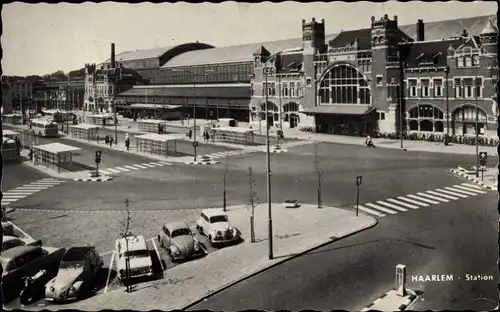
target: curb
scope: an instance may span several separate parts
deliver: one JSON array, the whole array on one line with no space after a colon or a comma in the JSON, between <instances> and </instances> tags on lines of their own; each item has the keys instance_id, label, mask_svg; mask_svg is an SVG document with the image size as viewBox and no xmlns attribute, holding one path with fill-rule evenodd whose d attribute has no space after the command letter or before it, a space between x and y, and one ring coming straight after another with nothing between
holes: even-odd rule
<instances>
[{"instance_id":1,"label":"curb","mask_svg":"<svg viewBox=\"0 0 500 312\"><path fill-rule=\"evenodd\" d=\"M409 305L411 305L418 296L417 295L413 290L409 289L405 290L409 293L410 293L410 295L407 300L411 300L406 304L401 304L397 309L397 310L402 311L406 309ZM361 310L362 312L367 311L374 310L369 308L376 304L376 302L386 297L390 291L396 290L393 287L393 289L385 293L381 296L376 299L371 303Z\"/></svg>"},{"instance_id":2,"label":"curb","mask_svg":"<svg viewBox=\"0 0 500 312\"><path fill-rule=\"evenodd\" d=\"M272 153L284 153L289 151L286 149L278 149L280 150L275 150L269 151Z\"/></svg>"},{"instance_id":3,"label":"curb","mask_svg":"<svg viewBox=\"0 0 500 312\"><path fill-rule=\"evenodd\" d=\"M185 164L196 165L212 165L217 164L220 162L218 161L212 160L210 161L195 161L197 162L192 161L184 162Z\"/></svg>"},{"instance_id":4,"label":"curb","mask_svg":"<svg viewBox=\"0 0 500 312\"><path fill-rule=\"evenodd\" d=\"M101 177L99 178L76 178L72 179L75 181L86 182L102 182L109 181L115 179L112 177Z\"/></svg>"},{"instance_id":5,"label":"curb","mask_svg":"<svg viewBox=\"0 0 500 312\"><path fill-rule=\"evenodd\" d=\"M451 172L454 174L458 175L467 179L470 181L475 183L483 187L484 188L491 190L496 190L495 186L493 185L484 183L484 181L480 181L479 179L475 177L471 177L471 176L458 170L454 169L450 169L450 173Z\"/></svg>"},{"instance_id":6,"label":"curb","mask_svg":"<svg viewBox=\"0 0 500 312\"><path fill-rule=\"evenodd\" d=\"M351 236L374 227L378 224L378 220L375 218L373 218L375 222L371 225L362 229L357 230L344 236L339 238L333 237L327 241L290 256L262 269L256 271L233 281L215 290L210 292L199 299L179 309L181 310L186 310L201 303L223 291L244 281L248 279L271 269L275 267L293 259L301 256L314 250L318 249L334 242Z\"/></svg>"}]
</instances>

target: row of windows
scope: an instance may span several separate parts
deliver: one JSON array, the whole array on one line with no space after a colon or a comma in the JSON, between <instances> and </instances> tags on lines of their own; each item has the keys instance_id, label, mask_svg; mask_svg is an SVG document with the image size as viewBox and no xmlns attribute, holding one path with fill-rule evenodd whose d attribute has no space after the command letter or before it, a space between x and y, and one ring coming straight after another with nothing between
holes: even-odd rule
<instances>
[{"instance_id":1,"label":"row of windows","mask_svg":"<svg viewBox=\"0 0 500 312\"><path fill-rule=\"evenodd\" d=\"M442 110L436 107L429 105L418 105L413 108L407 113L407 119L422 119L443 120L445 119L444 114ZM476 117L476 107L463 107L453 112L452 116L452 120L461 121L474 121ZM477 110L479 121L487 121L487 116L483 111Z\"/></svg>"},{"instance_id":2,"label":"row of windows","mask_svg":"<svg viewBox=\"0 0 500 312\"><path fill-rule=\"evenodd\" d=\"M461 68L466 67L470 67L479 66L480 64L480 60L479 55L472 55L474 56L468 55L470 56L464 56L456 57L456 67Z\"/></svg>"},{"instance_id":3,"label":"row of windows","mask_svg":"<svg viewBox=\"0 0 500 312\"><path fill-rule=\"evenodd\" d=\"M444 80L441 78L435 78L433 79L420 79L420 85L418 84L417 79L408 79L408 85L409 97L444 97ZM476 96L478 97L482 97L483 82L482 78L454 78L455 98L472 98Z\"/></svg>"},{"instance_id":4,"label":"row of windows","mask_svg":"<svg viewBox=\"0 0 500 312\"><path fill-rule=\"evenodd\" d=\"M297 81L298 82L282 82L281 89L281 94L277 94L285 97L299 97L303 96L303 89L301 85L301 82ZM276 87L276 83L272 82L268 82L267 85L264 82L262 85L262 95L266 95L266 89L268 96L277 96ZM253 84L252 86L252 93L253 91Z\"/></svg>"},{"instance_id":5,"label":"row of windows","mask_svg":"<svg viewBox=\"0 0 500 312\"><path fill-rule=\"evenodd\" d=\"M99 85L101 86L96 86L96 94L99 95L113 95L113 86L105 86ZM92 94L94 89L92 85L86 85L85 88L85 92L88 94Z\"/></svg>"},{"instance_id":6,"label":"row of windows","mask_svg":"<svg viewBox=\"0 0 500 312\"><path fill-rule=\"evenodd\" d=\"M370 104L370 91L367 82L361 73L353 67L345 65L341 65L333 68L325 76L320 85L319 96L321 103L342 104Z\"/></svg>"}]
</instances>

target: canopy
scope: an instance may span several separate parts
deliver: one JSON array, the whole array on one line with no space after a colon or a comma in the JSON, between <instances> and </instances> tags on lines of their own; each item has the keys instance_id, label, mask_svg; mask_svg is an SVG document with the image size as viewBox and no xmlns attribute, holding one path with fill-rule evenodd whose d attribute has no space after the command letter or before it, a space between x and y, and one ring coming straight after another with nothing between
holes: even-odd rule
<instances>
[{"instance_id":1,"label":"canopy","mask_svg":"<svg viewBox=\"0 0 500 312\"><path fill-rule=\"evenodd\" d=\"M319 114L342 115L364 115L370 113L375 108L369 105L353 104L323 104L304 110L303 113L308 114Z\"/></svg>"},{"instance_id":2,"label":"canopy","mask_svg":"<svg viewBox=\"0 0 500 312\"><path fill-rule=\"evenodd\" d=\"M143 139L151 140L155 141L164 142L175 140L179 140L184 138L184 135L180 134L162 134L151 133L147 134L136 136L136 138Z\"/></svg>"},{"instance_id":3,"label":"canopy","mask_svg":"<svg viewBox=\"0 0 500 312\"><path fill-rule=\"evenodd\" d=\"M74 128L87 130L92 129L98 129L99 127L95 125L91 125L83 123L81 124L76 125L72 125L69 127Z\"/></svg>"},{"instance_id":4,"label":"canopy","mask_svg":"<svg viewBox=\"0 0 500 312\"><path fill-rule=\"evenodd\" d=\"M138 103L134 103L136 104L132 104L128 107L132 108L147 109L176 109L182 107L181 105L173 105L155 104L150 104Z\"/></svg>"},{"instance_id":5,"label":"canopy","mask_svg":"<svg viewBox=\"0 0 500 312\"><path fill-rule=\"evenodd\" d=\"M39 149L54 154L60 154L69 152L73 152L81 150L81 148L76 147L63 144L59 143L50 143L52 144L48 144L35 146L36 149Z\"/></svg>"},{"instance_id":6,"label":"canopy","mask_svg":"<svg viewBox=\"0 0 500 312\"><path fill-rule=\"evenodd\" d=\"M242 133L253 133L254 130L248 128L236 127L216 127L212 130L219 131L233 132Z\"/></svg>"}]
</instances>

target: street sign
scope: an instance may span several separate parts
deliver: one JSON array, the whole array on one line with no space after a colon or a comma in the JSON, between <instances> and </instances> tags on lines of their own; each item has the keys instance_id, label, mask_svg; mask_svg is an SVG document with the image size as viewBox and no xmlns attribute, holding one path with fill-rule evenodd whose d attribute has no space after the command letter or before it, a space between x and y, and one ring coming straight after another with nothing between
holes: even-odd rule
<instances>
[{"instance_id":1,"label":"street sign","mask_svg":"<svg viewBox=\"0 0 500 312\"><path fill-rule=\"evenodd\" d=\"M486 166L487 160L487 152L481 152L479 153L479 157L480 165L482 166Z\"/></svg>"},{"instance_id":2,"label":"street sign","mask_svg":"<svg viewBox=\"0 0 500 312\"><path fill-rule=\"evenodd\" d=\"M198 146L198 141L193 141L193 146L196 147Z\"/></svg>"},{"instance_id":3,"label":"street sign","mask_svg":"<svg viewBox=\"0 0 500 312\"><path fill-rule=\"evenodd\" d=\"M357 186L361 185L362 181L362 176L357 176L356 180L356 184Z\"/></svg>"},{"instance_id":4,"label":"street sign","mask_svg":"<svg viewBox=\"0 0 500 312\"><path fill-rule=\"evenodd\" d=\"M97 158L101 158L101 151L96 151L95 156Z\"/></svg>"}]
</instances>

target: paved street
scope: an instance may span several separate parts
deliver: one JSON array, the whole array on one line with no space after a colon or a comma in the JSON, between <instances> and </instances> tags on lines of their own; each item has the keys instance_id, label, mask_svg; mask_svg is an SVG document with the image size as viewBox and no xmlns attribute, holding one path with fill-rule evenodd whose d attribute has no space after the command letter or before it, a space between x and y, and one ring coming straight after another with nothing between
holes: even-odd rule
<instances>
[{"instance_id":1,"label":"paved street","mask_svg":"<svg viewBox=\"0 0 500 312\"><path fill-rule=\"evenodd\" d=\"M438 207L418 210L381 219L376 227L354 236L321 248L269 270L228 289L191 309L228 310L258 309L262 310L303 309L326 310L336 309L359 310L393 287L395 282L395 267L398 263L407 265L408 287L424 293L410 309L415 310L441 309L460 310L465 309L478 310L490 310L495 308L498 297L496 287L498 279L497 269L497 213L496 209L497 193L491 192L479 198L471 198L455 203L446 203ZM424 276L433 274L453 274L454 282L411 282L411 276ZM465 282L465 274L481 274L494 276L494 281ZM475 231L462 232L463 228L475 228Z\"/></svg>"},{"instance_id":2,"label":"paved street","mask_svg":"<svg viewBox=\"0 0 500 312\"><path fill-rule=\"evenodd\" d=\"M17 187L46 177L43 173L41 173L35 169L31 168L20 163L4 163L3 166L2 189L3 192L6 192Z\"/></svg>"}]
</instances>

